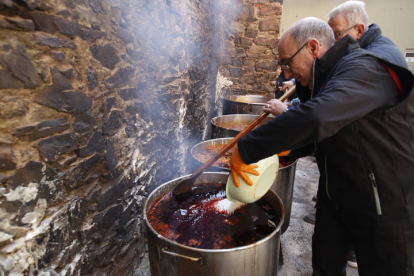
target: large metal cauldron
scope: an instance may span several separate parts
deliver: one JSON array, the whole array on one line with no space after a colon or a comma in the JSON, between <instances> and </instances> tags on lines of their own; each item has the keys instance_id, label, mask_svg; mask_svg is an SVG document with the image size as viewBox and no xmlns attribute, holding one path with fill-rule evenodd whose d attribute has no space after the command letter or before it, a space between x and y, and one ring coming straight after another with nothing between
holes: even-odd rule
<instances>
[{"instance_id":1,"label":"large metal cauldron","mask_svg":"<svg viewBox=\"0 0 414 276\"><path fill-rule=\"evenodd\" d=\"M212 118L211 122L212 126L212 138L214 139L216 138L235 137L240 131L233 130L219 125L230 123L247 123L249 124L259 117L259 115L249 114L233 114L231 115L225 115ZM270 121L274 116L269 116L263 120L260 124L264 124Z\"/></svg>"},{"instance_id":2,"label":"large metal cauldron","mask_svg":"<svg viewBox=\"0 0 414 276\"><path fill-rule=\"evenodd\" d=\"M296 160L291 164L279 169L278 174L274 182L271 187L271 190L275 192L281 199L284 205L285 209L285 219L281 231L282 234L288 229L290 221L291 212L293 197L293 192L295 176L297 160Z\"/></svg>"},{"instance_id":3,"label":"large metal cauldron","mask_svg":"<svg viewBox=\"0 0 414 276\"><path fill-rule=\"evenodd\" d=\"M288 229L290 221L292 203L293 199L293 192L297 160L291 164L285 167L279 169L277 177L275 181L272 185L271 190L275 191L279 196L282 200L286 211L284 223L282 227L282 234ZM237 135L239 131L232 130L218 126L222 122L226 122L235 121L233 122L250 120L251 122L256 119L260 115L238 114L234 115L225 115L216 117L211 120L212 126L212 132L213 140L208 140L199 144L201 144L209 141L213 141L222 142L218 138L232 137ZM272 118L267 117L265 123Z\"/></svg>"},{"instance_id":4,"label":"large metal cauldron","mask_svg":"<svg viewBox=\"0 0 414 276\"><path fill-rule=\"evenodd\" d=\"M270 191L263 197L272 207L280 218L280 221L275 229L269 236L250 245L227 249L202 249L185 246L167 239L157 233L149 223L147 216L147 212L160 197L172 190L183 177L181 177L166 183L160 186L151 193L147 199L144 206L144 217L147 228L148 244L151 273L152 276L188 275L203 276L226 275L249 276L262 276L277 275L279 255L280 235L280 229L284 219L284 209L282 201L273 191ZM228 173L208 172L202 174L196 181L195 185L210 185L207 183L222 183L224 189L228 177Z\"/></svg>"},{"instance_id":5,"label":"large metal cauldron","mask_svg":"<svg viewBox=\"0 0 414 276\"><path fill-rule=\"evenodd\" d=\"M230 96L223 97L223 115L232 114L261 114L266 103L273 98L259 95L234 95Z\"/></svg>"}]
</instances>

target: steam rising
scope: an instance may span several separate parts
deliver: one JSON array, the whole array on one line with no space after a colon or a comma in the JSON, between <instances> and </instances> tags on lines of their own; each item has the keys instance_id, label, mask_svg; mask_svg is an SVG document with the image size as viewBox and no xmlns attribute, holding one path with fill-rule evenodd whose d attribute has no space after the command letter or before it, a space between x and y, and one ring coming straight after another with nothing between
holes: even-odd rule
<instances>
[{"instance_id":1,"label":"steam rising","mask_svg":"<svg viewBox=\"0 0 414 276\"><path fill-rule=\"evenodd\" d=\"M137 116L143 119L153 127L154 133L149 134L159 142L159 148L149 153L154 156L173 156L173 160L160 160L173 165L155 173L157 177L163 179L170 179L191 170L188 166L190 156L189 152L192 146L202 139L209 139L210 119L217 114L217 98L216 84L220 63L222 39L229 34L228 23L237 19L242 10L242 2L237 0L220 0L190 1L156 0L151 2L139 3L133 3L129 11L123 11L132 14L132 19L129 23L133 25L134 34L137 38L137 42L128 48L136 58L135 62L140 69L137 73L137 83L146 83L146 89L140 96L144 102L144 110ZM150 122L161 118L161 125L156 125ZM146 168L132 168L136 171L142 171ZM134 161L136 167L140 162Z\"/></svg>"}]
</instances>

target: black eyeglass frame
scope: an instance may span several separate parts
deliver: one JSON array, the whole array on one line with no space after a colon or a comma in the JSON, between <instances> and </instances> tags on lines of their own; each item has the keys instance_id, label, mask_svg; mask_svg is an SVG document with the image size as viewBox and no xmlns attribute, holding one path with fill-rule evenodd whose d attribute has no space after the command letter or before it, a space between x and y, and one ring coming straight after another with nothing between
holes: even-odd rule
<instances>
[{"instance_id":1,"label":"black eyeglass frame","mask_svg":"<svg viewBox=\"0 0 414 276\"><path fill-rule=\"evenodd\" d=\"M349 31L357 26L357 24L354 25L347 29L336 34L334 34L336 38L339 38L347 32L349 32Z\"/></svg>"},{"instance_id":2,"label":"black eyeglass frame","mask_svg":"<svg viewBox=\"0 0 414 276\"><path fill-rule=\"evenodd\" d=\"M291 70L290 66L289 65L289 64L298 53L310 42L308 41L302 46L288 59L286 63L282 64L279 62L278 61L278 65L281 66L281 68L290 72Z\"/></svg>"}]
</instances>

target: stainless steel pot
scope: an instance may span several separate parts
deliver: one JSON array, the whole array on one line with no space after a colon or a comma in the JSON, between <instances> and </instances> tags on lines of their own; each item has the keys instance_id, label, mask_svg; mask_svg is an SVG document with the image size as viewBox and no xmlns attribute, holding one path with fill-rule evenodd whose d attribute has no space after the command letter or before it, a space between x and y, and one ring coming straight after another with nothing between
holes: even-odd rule
<instances>
[{"instance_id":1,"label":"stainless steel pot","mask_svg":"<svg viewBox=\"0 0 414 276\"><path fill-rule=\"evenodd\" d=\"M220 126L220 124L227 123L237 123L248 122L249 124L259 117L259 115L249 114L234 114L230 115L226 115L215 117L211 120L212 128L212 138L214 139L216 138L235 137L240 131L227 128ZM264 124L270 121L270 120L275 117L269 116L262 121L261 124Z\"/></svg>"},{"instance_id":2,"label":"stainless steel pot","mask_svg":"<svg viewBox=\"0 0 414 276\"><path fill-rule=\"evenodd\" d=\"M291 212L293 197L293 192L297 160L296 160L291 164L281 168L279 168L277 177L271 187L271 190L275 192L281 199L284 205L285 209L285 219L281 231L282 234L288 229L290 221Z\"/></svg>"},{"instance_id":3,"label":"stainless steel pot","mask_svg":"<svg viewBox=\"0 0 414 276\"><path fill-rule=\"evenodd\" d=\"M195 153L199 152L209 146L218 145L225 145L233 139L234 138L220 138L216 139L213 139L204 141L199 143L192 147L191 152L191 154L194 159L195 164L197 168L203 165L204 163L203 161L198 159L195 155ZM210 171L229 171L228 169L218 166L212 165L211 167L206 170Z\"/></svg>"},{"instance_id":4,"label":"stainless steel pot","mask_svg":"<svg viewBox=\"0 0 414 276\"><path fill-rule=\"evenodd\" d=\"M159 198L173 189L183 177L179 177L160 186L151 193L147 199L144 206L144 218L147 229L149 256L152 276L187 275L203 276L222 275L255 276L260 276L277 275L279 255L280 237L280 229L284 219L284 208L281 199L272 191L267 192L264 198L280 218L280 220L274 231L267 237L249 245L228 249L200 249L182 245L167 239L157 233L149 223L147 216L148 211ZM228 173L210 172L202 174L196 181L195 185L211 185L217 183L221 183L224 189L228 177Z\"/></svg>"},{"instance_id":5,"label":"stainless steel pot","mask_svg":"<svg viewBox=\"0 0 414 276\"><path fill-rule=\"evenodd\" d=\"M263 113L263 109L267 102L273 98L259 95L233 95L229 96L223 97L223 115L232 114L259 114Z\"/></svg>"}]
</instances>

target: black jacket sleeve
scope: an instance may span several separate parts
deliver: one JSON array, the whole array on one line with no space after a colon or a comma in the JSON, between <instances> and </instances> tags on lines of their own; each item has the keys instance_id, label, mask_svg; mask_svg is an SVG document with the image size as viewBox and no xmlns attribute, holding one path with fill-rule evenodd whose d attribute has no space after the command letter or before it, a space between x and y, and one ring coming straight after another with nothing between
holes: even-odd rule
<instances>
[{"instance_id":1,"label":"black jacket sleeve","mask_svg":"<svg viewBox=\"0 0 414 276\"><path fill-rule=\"evenodd\" d=\"M384 109L388 108L399 102L400 98L394 82L389 74L376 58L366 55L354 60L346 60L347 55L340 64L340 68L336 68L334 74L319 93L314 98L291 109L252 131L238 140L238 146L242 158L247 164L254 163L262 159L286 150L299 148L335 135L343 127L363 117L370 112L379 108Z\"/></svg>"}]
</instances>

